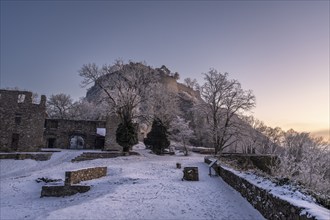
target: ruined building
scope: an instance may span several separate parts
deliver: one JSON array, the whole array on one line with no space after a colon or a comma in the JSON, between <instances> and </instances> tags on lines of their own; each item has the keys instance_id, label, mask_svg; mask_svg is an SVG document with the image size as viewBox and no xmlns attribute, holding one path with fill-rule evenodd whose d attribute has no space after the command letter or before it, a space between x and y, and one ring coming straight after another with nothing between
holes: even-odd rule
<instances>
[{"instance_id":1,"label":"ruined building","mask_svg":"<svg viewBox=\"0 0 330 220\"><path fill-rule=\"evenodd\" d=\"M45 119L45 127L44 136L45 142L44 146L48 148L58 148L81 149L103 149L105 140L105 131L106 121L93 121L77 120L55 119Z\"/></svg>"},{"instance_id":2,"label":"ruined building","mask_svg":"<svg viewBox=\"0 0 330 220\"><path fill-rule=\"evenodd\" d=\"M114 117L110 117L105 121L70 120L62 119L46 119L46 97L42 95L40 103L34 103L32 99L32 92L22 91L0 90L0 152L21 151L38 151L42 148L84 149L91 149L114 150L121 151L122 147L117 144L115 140L115 129L118 123Z\"/></svg>"},{"instance_id":3,"label":"ruined building","mask_svg":"<svg viewBox=\"0 0 330 220\"><path fill-rule=\"evenodd\" d=\"M40 103L34 103L32 99L32 92L20 91L0 90L0 151L38 151L44 145L43 138L44 125L46 114L46 96L41 96Z\"/></svg>"}]
</instances>

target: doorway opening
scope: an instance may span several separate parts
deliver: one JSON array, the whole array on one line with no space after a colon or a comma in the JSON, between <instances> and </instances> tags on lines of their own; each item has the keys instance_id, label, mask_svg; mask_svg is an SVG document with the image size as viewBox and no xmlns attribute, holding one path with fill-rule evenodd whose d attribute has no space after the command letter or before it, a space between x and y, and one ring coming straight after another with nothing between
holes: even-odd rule
<instances>
[{"instance_id":1,"label":"doorway opening","mask_svg":"<svg viewBox=\"0 0 330 220\"><path fill-rule=\"evenodd\" d=\"M73 135L72 137L71 135L70 142L70 147L68 148L73 149L84 149L85 143L84 138L82 136L78 135Z\"/></svg>"}]
</instances>

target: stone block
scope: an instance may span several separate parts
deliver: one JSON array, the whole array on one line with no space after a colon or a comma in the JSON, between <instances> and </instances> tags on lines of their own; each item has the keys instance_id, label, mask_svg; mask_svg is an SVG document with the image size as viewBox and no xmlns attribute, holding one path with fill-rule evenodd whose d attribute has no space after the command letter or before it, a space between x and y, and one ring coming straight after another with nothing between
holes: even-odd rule
<instances>
[{"instance_id":1,"label":"stone block","mask_svg":"<svg viewBox=\"0 0 330 220\"><path fill-rule=\"evenodd\" d=\"M184 172L183 179L181 180L195 181L199 181L198 167L184 167L183 174Z\"/></svg>"},{"instance_id":2,"label":"stone block","mask_svg":"<svg viewBox=\"0 0 330 220\"><path fill-rule=\"evenodd\" d=\"M80 183L78 182L94 179L99 178L107 175L107 167L93 167L95 168L90 168L79 170L73 171L69 171L65 172L65 185L70 185Z\"/></svg>"},{"instance_id":3,"label":"stone block","mask_svg":"<svg viewBox=\"0 0 330 220\"><path fill-rule=\"evenodd\" d=\"M70 196L79 193L84 193L90 190L90 186L80 185L74 185L68 186L70 185L65 185L63 186L43 186L42 189L41 193L41 197L59 197Z\"/></svg>"}]
</instances>

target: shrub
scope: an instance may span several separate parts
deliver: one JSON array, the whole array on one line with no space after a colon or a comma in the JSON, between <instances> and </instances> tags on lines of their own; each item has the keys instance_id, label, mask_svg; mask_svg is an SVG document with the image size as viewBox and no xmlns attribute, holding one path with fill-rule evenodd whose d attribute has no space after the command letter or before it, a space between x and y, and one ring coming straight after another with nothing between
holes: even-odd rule
<instances>
[{"instance_id":1,"label":"shrub","mask_svg":"<svg viewBox=\"0 0 330 220\"><path fill-rule=\"evenodd\" d=\"M146 146L150 146L153 152L159 155L163 153L165 148L169 147L170 143L170 142L168 139L168 134L166 126L165 127L161 120L157 119L156 118L153 122L151 131L147 134L147 138L144 139L144 142Z\"/></svg>"},{"instance_id":2,"label":"shrub","mask_svg":"<svg viewBox=\"0 0 330 220\"><path fill-rule=\"evenodd\" d=\"M116 131L116 141L119 145L123 147L123 151L126 152L128 152L130 148L134 145L138 143L138 137L137 130L137 126L130 121L125 123L120 123Z\"/></svg>"}]
</instances>

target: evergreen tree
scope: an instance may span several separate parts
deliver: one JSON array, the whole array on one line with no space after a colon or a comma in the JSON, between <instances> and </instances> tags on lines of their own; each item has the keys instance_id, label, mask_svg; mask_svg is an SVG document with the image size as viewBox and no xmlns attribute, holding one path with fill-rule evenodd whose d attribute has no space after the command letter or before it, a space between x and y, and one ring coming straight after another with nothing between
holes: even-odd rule
<instances>
[{"instance_id":1,"label":"evergreen tree","mask_svg":"<svg viewBox=\"0 0 330 220\"><path fill-rule=\"evenodd\" d=\"M160 154L162 154L165 148L166 148L170 145L170 141L168 139L168 132L166 126L165 127L161 120L157 119L156 118L153 122L151 131L147 134L147 138L144 141L145 145L150 146L153 152L159 155Z\"/></svg>"},{"instance_id":2,"label":"evergreen tree","mask_svg":"<svg viewBox=\"0 0 330 220\"><path fill-rule=\"evenodd\" d=\"M116 141L119 145L123 147L123 151L126 152L128 152L130 148L134 145L138 143L138 139L137 128L135 124L134 124L130 121L129 121L125 123L120 123L116 131Z\"/></svg>"}]
</instances>

